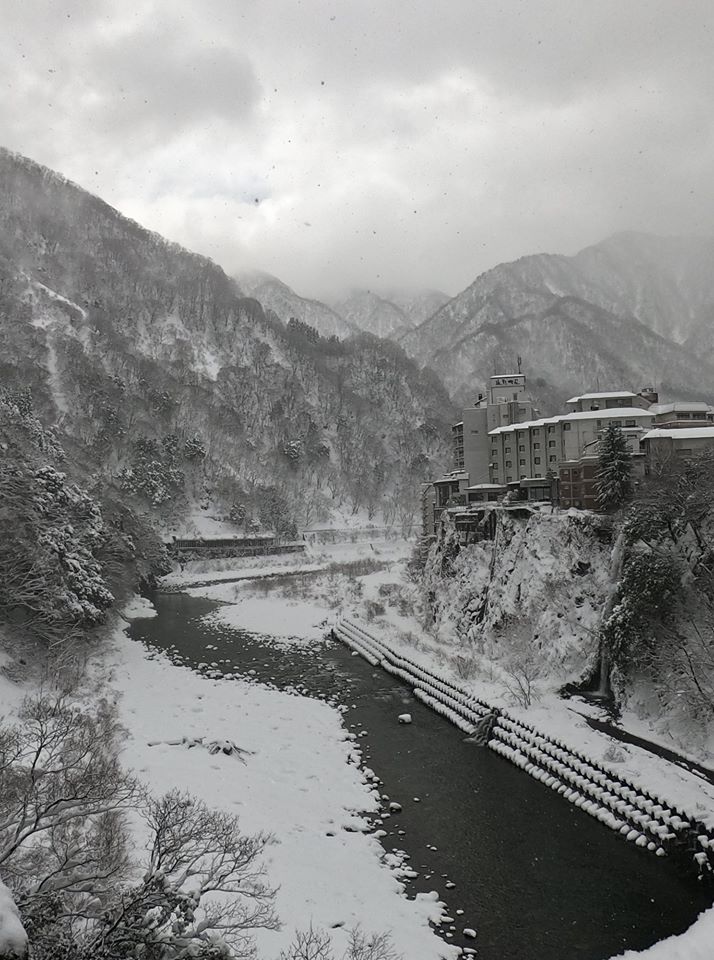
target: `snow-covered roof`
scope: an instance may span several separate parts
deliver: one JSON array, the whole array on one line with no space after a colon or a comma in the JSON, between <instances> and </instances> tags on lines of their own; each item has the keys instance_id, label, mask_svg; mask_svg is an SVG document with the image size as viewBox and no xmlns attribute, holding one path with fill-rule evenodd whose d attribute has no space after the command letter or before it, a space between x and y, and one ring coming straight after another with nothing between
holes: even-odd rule
<instances>
[{"instance_id":1,"label":"snow-covered roof","mask_svg":"<svg viewBox=\"0 0 714 960\"><path fill-rule=\"evenodd\" d=\"M703 412L705 413L714 412L708 403L696 401L694 402L676 402L664 404L655 404L648 408L650 412L656 414L672 412Z\"/></svg>"},{"instance_id":2,"label":"snow-covered roof","mask_svg":"<svg viewBox=\"0 0 714 960\"><path fill-rule=\"evenodd\" d=\"M486 490L503 489L505 485L494 483L478 483L480 484L475 484L468 487L467 490L475 491L480 490Z\"/></svg>"},{"instance_id":3,"label":"snow-covered roof","mask_svg":"<svg viewBox=\"0 0 714 960\"><path fill-rule=\"evenodd\" d=\"M661 439L706 439L710 438L714 440L714 426L707 427L677 428L656 428L649 431L641 438L641 442L646 440Z\"/></svg>"},{"instance_id":4,"label":"snow-covered roof","mask_svg":"<svg viewBox=\"0 0 714 960\"><path fill-rule=\"evenodd\" d=\"M488 433L492 436L503 433L513 432L530 428L575 421L611 419L636 419L643 418L652 419L651 411L638 407L622 408L618 407L592 411L585 411L559 415L554 417L522 422L496 428Z\"/></svg>"},{"instance_id":5,"label":"snow-covered roof","mask_svg":"<svg viewBox=\"0 0 714 960\"><path fill-rule=\"evenodd\" d=\"M573 403L584 400L608 399L623 398L629 398L637 396L634 392L623 390L624 391L608 392L598 392L588 393L570 398L566 403Z\"/></svg>"},{"instance_id":6,"label":"snow-covered roof","mask_svg":"<svg viewBox=\"0 0 714 960\"><path fill-rule=\"evenodd\" d=\"M434 481L435 484L438 483L455 482L464 479L468 479L468 473L465 471L453 471L453 472L446 474L437 480Z\"/></svg>"}]
</instances>

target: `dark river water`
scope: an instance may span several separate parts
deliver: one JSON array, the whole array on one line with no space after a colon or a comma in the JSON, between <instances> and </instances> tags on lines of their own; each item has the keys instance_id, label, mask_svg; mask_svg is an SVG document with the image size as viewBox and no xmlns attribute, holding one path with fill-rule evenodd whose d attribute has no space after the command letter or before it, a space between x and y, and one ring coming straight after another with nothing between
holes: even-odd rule
<instances>
[{"instance_id":1,"label":"dark river water","mask_svg":"<svg viewBox=\"0 0 714 960\"><path fill-rule=\"evenodd\" d=\"M403 811L384 820L384 848L405 850L418 877L408 882L407 893L437 890L454 921L439 928L449 942L476 949L479 960L605 960L627 948L640 949L688 927L713 898L710 892L673 865L625 842L608 829L488 749L465 743L461 732L415 699L405 686L385 672L374 668L340 644L329 644L309 652L279 649L254 634L200 622L218 604L180 594L160 594L151 597L159 613L156 618L134 621L131 635L189 665L226 660L218 668L283 688L304 688L310 695L337 700L350 708L343 716L349 730L368 733L357 740L367 764L382 780L381 792L403 805ZM397 715L411 712L413 724L399 725ZM469 926L477 931L476 939L465 939L460 932Z\"/></svg>"}]
</instances>

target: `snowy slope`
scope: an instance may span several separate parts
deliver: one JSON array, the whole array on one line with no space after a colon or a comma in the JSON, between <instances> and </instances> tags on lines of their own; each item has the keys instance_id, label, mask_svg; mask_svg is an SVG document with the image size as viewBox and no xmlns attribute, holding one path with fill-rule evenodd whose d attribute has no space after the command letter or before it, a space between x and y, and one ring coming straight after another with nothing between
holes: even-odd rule
<instances>
[{"instance_id":1,"label":"snowy slope","mask_svg":"<svg viewBox=\"0 0 714 960\"><path fill-rule=\"evenodd\" d=\"M410 354L432 365L457 395L469 393L498 367L513 367L517 356L522 356L533 387L538 377L562 389L563 399L571 386L579 391L586 386L615 389L655 383L667 397L687 399L699 395L711 397L714 380L714 240L695 238L666 238L637 234L620 234L571 257L543 254L525 257L487 271L414 330L402 337L401 343Z\"/></svg>"}]
</instances>

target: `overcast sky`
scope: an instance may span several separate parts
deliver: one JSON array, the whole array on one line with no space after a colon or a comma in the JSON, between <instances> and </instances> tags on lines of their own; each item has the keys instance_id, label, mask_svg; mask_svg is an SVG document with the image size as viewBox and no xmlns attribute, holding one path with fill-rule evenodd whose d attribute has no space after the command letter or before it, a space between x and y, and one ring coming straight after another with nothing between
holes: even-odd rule
<instances>
[{"instance_id":1,"label":"overcast sky","mask_svg":"<svg viewBox=\"0 0 714 960\"><path fill-rule=\"evenodd\" d=\"M436 287L453 295L494 264L536 251L571 253L618 230L708 234L714 233L714 4L709 0L175 0L161 2L2 0L0 128L2 143L56 169L147 226L213 258L231 273L255 267L276 274L304 295L328 297L347 287Z\"/></svg>"}]
</instances>

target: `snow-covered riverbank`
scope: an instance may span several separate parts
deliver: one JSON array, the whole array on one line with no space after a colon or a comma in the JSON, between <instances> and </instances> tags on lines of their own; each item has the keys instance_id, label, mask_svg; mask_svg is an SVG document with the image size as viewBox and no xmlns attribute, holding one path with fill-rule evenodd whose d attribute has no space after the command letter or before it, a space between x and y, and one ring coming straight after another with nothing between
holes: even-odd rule
<instances>
[{"instance_id":1,"label":"snow-covered riverbank","mask_svg":"<svg viewBox=\"0 0 714 960\"><path fill-rule=\"evenodd\" d=\"M584 715L598 713L584 702L563 700L557 693L557 684L536 684L537 701L527 710L514 703L497 668L487 669L467 680L475 694L509 709L545 731L565 740L588 755L616 766L618 770L643 786L664 795L710 824L714 824L714 788L699 777L637 746L620 743L605 733L594 730L588 725ZM446 647L423 629L406 603L393 602L395 597L406 596L403 561L407 554L407 549L395 554L391 567L360 576L361 589L352 595L342 587L342 606L363 618L371 607L372 629L384 631L392 644L402 645L408 655L430 666L449 671L464 683L457 657L459 651ZM299 601L285 597L279 599L280 591L261 597L252 591L250 584L241 584L238 589L223 585L195 588L191 593L231 604L221 611L220 618L225 623L250 629L250 623L259 618L262 604L266 613L283 602L287 611L291 602L299 604L300 616L317 628L324 618L334 614L334 595L326 588L325 579L318 574L311 589L302 593ZM710 956L714 911L708 911L686 934L664 941L644 953L627 952L627 960L681 960L702 960ZM623 725L626 729L630 720L633 732L644 733L642 721L626 715Z\"/></svg>"},{"instance_id":2,"label":"snow-covered riverbank","mask_svg":"<svg viewBox=\"0 0 714 960\"><path fill-rule=\"evenodd\" d=\"M379 803L355 763L356 749L346 735L340 712L328 704L239 681L208 679L152 653L121 632L115 637L112 658L104 658L113 690L117 691L119 716L127 732L124 759L156 793L175 787L195 793L209 805L237 813L246 832L268 831L277 838L268 855L269 882L279 887L275 904L284 929L257 934L261 955L271 959L291 940L294 930L314 925L329 930L338 948L345 942L345 930L359 924L369 932L391 931L396 949L412 960L436 960L456 953L434 934L427 921L442 913L437 901L421 896L411 901L402 895L400 882L382 861L383 851L376 839L360 831L366 826L361 812L376 812ZM182 745L181 739L230 740L249 752L243 764L238 758Z\"/></svg>"}]
</instances>

